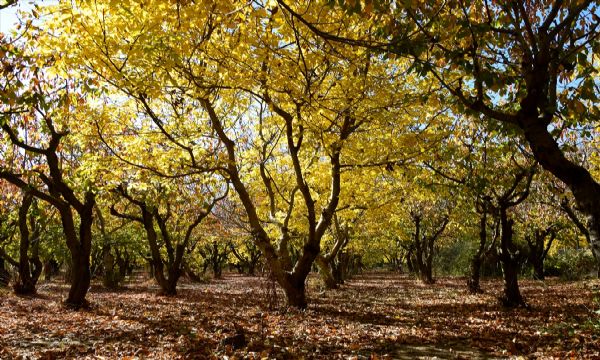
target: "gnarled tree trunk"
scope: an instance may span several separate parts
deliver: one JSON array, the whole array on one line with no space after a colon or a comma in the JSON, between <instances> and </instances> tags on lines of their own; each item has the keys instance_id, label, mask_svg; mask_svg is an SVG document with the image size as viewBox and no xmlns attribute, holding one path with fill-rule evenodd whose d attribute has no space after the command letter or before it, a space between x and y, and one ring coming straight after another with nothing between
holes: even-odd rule
<instances>
[{"instance_id":1,"label":"gnarled tree trunk","mask_svg":"<svg viewBox=\"0 0 600 360\"><path fill-rule=\"evenodd\" d=\"M93 209L95 202L95 198L93 194L87 193L85 202L78 211L80 220L79 229L79 235L77 233L71 207L59 208L59 213L63 224L63 228L71 256L71 285L68 296L65 302L67 306L78 309L87 306L86 296L91 282L90 261L92 237Z\"/></svg>"}]
</instances>

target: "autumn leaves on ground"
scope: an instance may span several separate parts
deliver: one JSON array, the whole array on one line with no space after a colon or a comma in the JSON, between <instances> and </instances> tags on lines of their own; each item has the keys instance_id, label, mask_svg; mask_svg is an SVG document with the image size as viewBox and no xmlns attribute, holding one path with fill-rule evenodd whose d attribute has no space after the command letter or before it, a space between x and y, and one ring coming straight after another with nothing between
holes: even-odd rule
<instances>
[{"instance_id":1,"label":"autumn leaves on ground","mask_svg":"<svg viewBox=\"0 0 600 360\"><path fill-rule=\"evenodd\" d=\"M599 280L580 282L562 282L557 280L523 281L523 293L532 308L528 309L505 310L494 297L501 293L500 281L483 281L484 295L467 295L463 278L442 278L432 285L425 285L404 275L387 272L372 272L358 276L337 290L322 291L315 278L309 278L309 297L312 301L306 311L284 309L281 293L273 300L270 283L264 278L225 274L223 279L204 284L184 283L176 297L159 297L151 281L135 280L119 291L107 291L100 286L93 286L90 292L91 309L74 312L63 308L60 300L66 296L67 288L58 282L43 284L37 297L19 297L5 291L1 294L0 331L0 358L38 358L47 359L70 358L203 358L228 356L232 358L413 358L437 356L444 358L503 358L511 356L592 358L600 355L600 284ZM236 333L244 333L244 346L228 345Z\"/></svg>"}]
</instances>

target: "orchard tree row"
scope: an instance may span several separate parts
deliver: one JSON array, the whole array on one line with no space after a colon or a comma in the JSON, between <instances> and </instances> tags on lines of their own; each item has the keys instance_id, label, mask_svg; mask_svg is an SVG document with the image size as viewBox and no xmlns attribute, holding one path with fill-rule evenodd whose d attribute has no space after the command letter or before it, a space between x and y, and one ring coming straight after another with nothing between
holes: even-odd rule
<instances>
[{"instance_id":1,"label":"orchard tree row","mask_svg":"<svg viewBox=\"0 0 600 360\"><path fill-rule=\"evenodd\" d=\"M480 273L499 265L505 284L503 303L508 306L526 305L517 284L527 262L536 278L544 279L544 260L573 247L595 259L594 267L600 270L600 168L598 126L598 3L591 1L456 1L437 3L370 1L130 1L97 1L64 2L22 13L19 27L10 34L0 34L0 187L0 257L18 272L13 288L20 293L34 293L41 274L49 278L63 262L71 285L66 304L78 308L85 305L92 275L102 274L106 286L116 287L132 269L146 263L164 294L173 295L183 274L197 280L209 267L217 277L226 261L251 274L262 264L284 291L289 306L307 307L306 279L317 268L325 286L333 289L361 267L384 265L413 271L426 283L434 282L434 269L460 258L472 293L480 292Z\"/></svg>"}]
</instances>

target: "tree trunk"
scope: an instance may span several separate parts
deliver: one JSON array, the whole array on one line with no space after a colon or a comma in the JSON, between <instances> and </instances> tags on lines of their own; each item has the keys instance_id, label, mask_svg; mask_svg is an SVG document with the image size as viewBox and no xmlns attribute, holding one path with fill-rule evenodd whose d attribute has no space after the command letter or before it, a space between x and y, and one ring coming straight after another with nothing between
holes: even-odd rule
<instances>
[{"instance_id":1,"label":"tree trunk","mask_svg":"<svg viewBox=\"0 0 600 360\"><path fill-rule=\"evenodd\" d=\"M414 273L415 271L415 267L413 254L413 250L411 249L410 248L406 256L406 260L407 268L409 273Z\"/></svg>"},{"instance_id":2,"label":"tree trunk","mask_svg":"<svg viewBox=\"0 0 600 360\"><path fill-rule=\"evenodd\" d=\"M161 291L160 295L169 296L173 296L177 295L177 285L179 278L179 276L175 274L171 271L169 271L170 274L168 278L166 278L161 286Z\"/></svg>"},{"instance_id":3,"label":"tree trunk","mask_svg":"<svg viewBox=\"0 0 600 360\"><path fill-rule=\"evenodd\" d=\"M420 271L420 277L421 281L425 284L432 284L435 282L433 278L432 272L432 268L430 267L425 264L423 264L423 266Z\"/></svg>"},{"instance_id":4,"label":"tree trunk","mask_svg":"<svg viewBox=\"0 0 600 360\"><path fill-rule=\"evenodd\" d=\"M590 214L588 214L588 222L590 229L590 240L592 252L593 252L598 263L598 277L600 277L600 189L598 189L598 192L595 197L595 205L596 209Z\"/></svg>"},{"instance_id":5,"label":"tree trunk","mask_svg":"<svg viewBox=\"0 0 600 360\"><path fill-rule=\"evenodd\" d=\"M123 257L120 252L118 252L116 262L118 266L118 274L121 282L128 274L128 270L130 266L130 262L129 253L128 255L127 251Z\"/></svg>"},{"instance_id":6,"label":"tree trunk","mask_svg":"<svg viewBox=\"0 0 600 360\"><path fill-rule=\"evenodd\" d=\"M121 278L120 273L115 270L115 257L111 253L110 246L107 245L102 251L103 255L102 256L104 272L103 277L103 285L109 289L114 289L118 288Z\"/></svg>"},{"instance_id":7,"label":"tree trunk","mask_svg":"<svg viewBox=\"0 0 600 360\"><path fill-rule=\"evenodd\" d=\"M543 259L538 258L531 264L533 265L534 273L533 275L535 280L543 280L545 279L544 270L544 266Z\"/></svg>"},{"instance_id":8,"label":"tree trunk","mask_svg":"<svg viewBox=\"0 0 600 360\"><path fill-rule=\"evenodd\" d=\"M433 257L434 249L433 245L436 238L432 236L424 239L426 243L427 248L427 253L425 257L423 273L425 278L421 280L427 284L432 284L436 281L433 278Z\"/></svg>"},{"instance_id":9,"label":"tree trunk","mask_svg":"<svg viewBox=\"0 0 600 360\"><path fill-rule=\"evenodd\" d=\"M33 196L26 192L23 197L22 203L19 209L18 217L20 237L19 256L19 263L18 270L19 276L14 286L15 293L25 295L36 294L36 279L34 280L31 273L29 252L30 246L30 234L27 221L29 210L33 202Z\"/></svg>"},{"instance_id":10,"label":"tree trunk","mask_svg":"<svg viewBox=\"0 0 600 360\"><path fill-rule=\"evenodd\" d=\"M185 263L184 261L183 268L185 272L185 273L190 280L190 281L194 282L199 283L203 282L203 279L193 271L193 270L186 261Z\"/></svg>"},{"instance_id":11,"label":"tree trunk","mask_svg":"<svg viewBox=\"0 0 600 360\"><path fill-rule=\"evenodd\" d=\"M286 276L284 281L279 281L280 285L283 287L287 302L287 306L294 307L300 309L304 309L307 307L307 303L305 287L305 279L297 279L297 277L290 276Z\"/></svg>"},{"instance_id":12,"label":"tree trunk","mask_svg":"<svg viewBox=\"0 0 600 360\"><path fill-rule=\"evenodd\" d=\"M65 304L69 307L76 309L89 306L86 297L91 281L90 262L92 235L93 213L93 208L95 203L93 194L88 193L86 196L86 202L78 213L80 218L79 231L78 236L75 228L72 213L70 208L64 209L59 209L68 247L71 254L71 287L67 298Z\"/></svg>"},{"instance_id":13,"label":"tree trunk","mask_svg":"<svg viewBox=\"0 0 600 360\"><path fill-rule=\"evenodd\" d=\"M487 240L487 228L488 200L484 199L483 205L481 209L481 213L479 235L480 239L479 246L477 252L473 256L471 263L471 272L469 280L467 281L468 291L472 294L477 294L484 293L480 286L480 274L481 266Z\"/></svg>"},{"instance_id":14,"label":"tree trunk","mask_svg":"<svg viewBox=\"0 0 600 360\"><path fill-rule=\"evenodd\" d=\"M322 255L319 255L315 260L316 265L319 269L319 274L327 290L328 289L336 289L339 287L337 282L333 275L331 261L326 258Z\"/></svg>"},{"instance_id":15,"label":"tree trunk","mask_svg":"<svg viewBox=\"0 0 600 360\"><path fill-rule=\"evenodd\" d=\"M50 258L50 259L46 261L43 267L44 268L43 273L44 271L44 278L46 281L50 281L52 277L53 277L57 274L58 274L59 269L59 265L57 261L53 258Z\"/></svg>"},{"instance_id":16,"label":"tree trunk","mask_svg":"<svg viewBox=\"0 0 600 360\"><path fill-rule=\"evenodd\" d=\"M89 253L73 251L72 250L71 255L72 266L71 264L71 285L67 299L65 302L67 306L77 309L88 306L86 297L90 284L91 279Z\"/></svg>"},{"instance_id":17,"label":"tree trunk","mask_svg":"<svg viewBox=\"0 0 600 360\"><path fill-rule=\"evenodd\" d=\"M0 257L0 287L7 287L10 281L10 274L5 268L5 259L2 257Z\"/></svg>"},{"instance_id":18,"label":"tree trunk","mask_svg":"<svg viewBox=\"0 0 600 360\"><path fill-rule=\"evenodd\" d=\"M34 241L31 247L31 255L30 260L32 268L31 273L32 282L36 285L43 270L43 264L40 259L39 254L39 232L36 241Z\"/></svg>"},{"instance_id":19,"label":"tree trunk","mask_svg":"<svg viewBox=\"0 0 600 360\"><path fill-rule=\"evenodd\" d=\"M482 260L480 253L476 253L473 257L471 261L471 272L470 277L467 282L468 288L469 293L473 294L477 294L484 293L480 286L480 272Z\"/></svg>"},{"instance_id":20,"label":"tree trunk","mask_svg":"<svg viewBox=\"0 0 600 360\"><path fill-rule=\"evenodd\" d=\"M523 110L524 116L521 127L536 159L543 167L562 181L569 187L575 198L579 210L587 216L589 233L590 246L600 267L600 184L596 182L588 170L566 158L557 143L548 131L547 126L538 120L538 107L532 107L529 111Z\"/></svg>"},{"instance_id":21,"label":"tree trunk","mask_svg":"<svg viewBox=\"0 0 600 360\"><path fill-rule=\"evenodd\" d=\"M502 265L504 284L504 296L500 299L505 307L515 307L525 305L525 303L520 293L518 282L518 263L511 252L513 246L512 242L513 230L513 220L508 218L505 207L501 207L500 211L502 235L501 236L501 251L500 258Z\"/></svg>"},{"instance_id":22,"label":"tree trunk","mask_svg":"<svg viewBox=\"0 0 600 360\"><path fill-rule=\"evenodd\" d=\"M157 282L161 289L158 295L169 296L175 296L177 293L176 287L177 281L169 276L165 276L163 267L161 262L161 266L155 266L155 278Z\"/></svg>"},{"instance_id":23,"label":"tree trunk","mask_svg":"<svg viewBox=\"0 0 600 360\"><path fill-rule=\"evenodd\" d=\"M509 262L503 262L504 286L504 296L502 299L503 305L507 307L517 307L525 304L525 303L520 293L520 290L518 284L518 265L511 261Z\"/></svg>"}]
</instances>

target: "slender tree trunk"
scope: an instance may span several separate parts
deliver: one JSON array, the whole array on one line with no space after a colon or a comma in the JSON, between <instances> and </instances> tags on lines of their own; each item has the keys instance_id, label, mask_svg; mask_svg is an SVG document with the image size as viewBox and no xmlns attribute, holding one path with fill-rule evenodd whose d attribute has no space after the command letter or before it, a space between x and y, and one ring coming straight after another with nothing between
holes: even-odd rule
<instances>
[{"instance_id":1,"label":"slender tree trunk","mask_svg":"<svg viewBox=\"0 0 600 360\"><path fill-rule=\"evenodd\" d=\"M501 300L506 307L515 307L525 305L525 303L520 293L518 282L518 264L511 251L513 246L512 242L513 230L513 220L508 218L505 207L501 207L500 212L502 233L501 236L501 251L500 258L502 265L504 284L504 295Z\"/></svg>"},{"instance_id":2,"label":"slender tree trunk","mask_svg":"<svg viewBox=\"0 0 600 360\"><path fill-rule=\"evenodd\" d=\"M8 286L10 279L10 274L5 268L5 260L4 258L0 256L0 287L4 287Z\"/></svg>"},{"instance_id":3,"label":"slender tree trunk","mask_svg":"<svg viewBox=\"0 0 600 360\"><path fill-rule=\"evenodd\" d=\"M38 281L43 270L43 264L40 259L39 254L39 245L37 242L33 244L32 249L31 263L32 267L32 280L36 285Z\"/></svg>"},{"instance_id":4,"label":"slender tree trunk","mask_svg":"<svg viewBox=\"0 0 600 360\"><path fill-rule=\"evenodd\" d=\"M17 283L15 283L14 288L15 293L19 294L28 295L36 293L36 285L34 280L31 275L29 251L30 247L30 234L27 222L29 210L33 202L33 197L30 193L25 193L20 207L18 216L20 237L19 256L19 264L18 268L19 276Z\"/></svg>"},{"instance_id":5,"label":"slender tree trunk","mask_svg":"<svg viewBox=\"0 0 600 360\"><path fill-rule=\"evenodd\" d=\"M337 258L332 264L332 274L337 284L344 284L345 280L344 263L343 261L344 253L340 252L339 254L338 252Z\"/></svg>"},{"instance_id":6,"label":"slender tree trunk","mask_svg":"<svg viewBox=\"0 0 600 360\"><path fill-rule=\"evenodd\" d=\"M425 283L429 284L433 284L435 281L433 277L433 266L434 246L435 237L432 236L425 239L426 244L427 248L427 252L424 263L425 267L424 271L425 273Z\"/></svg>"},{"instance_id":7,"label":"slender tree trunk","mask_svg":"<svg viewBox=\"0 0 600 360\"><path fill-rule=\"evenodd\" d=\"M471 272L469 280L467 281L468 289L471 294L478 294L483 292L480 286L480 275L482 260L487 240L487 207L485 203L481 213L480 224L480 228L479 235L480 239L479 246L477 252L473 256L471 263Z\"/></svg>"},{"instance_id":8,"label":"slender tree trunk","mask_svg":"<svg viewBox=\"0 0 600 360\"><path fill-rule=\"evenodd\" d=\"M409 273L414 273L415 271L415 267L413 254L413 250L411 249L410 248L406 256L407 270L408 268Z\"/></svg>"},{"instance_id":9,"label":"slender tree trunk","mask_svg":"<svg viewBox=\"0 0 600 360\"><path fill-rule=\"evenodd\" d=\"M118 267L118 274L121 282L128 274L128 270L130 266L130 261L129 254L126 252L124 256L119 252L118 251L116 260Z\"/></svg>"},{"instance_id":10,"label":"slender tree trunk","mask_svg":"<svg viewBox=\"0 0 600 360\"><path fill-rule=\"evenodd\" d=\"M475 254L471 261L471 272L470 277L467 283L469 292L472 294L477 294L484 293L480 286L480 271L482 262L482 258L479 254Z\"/></svg>"},{"instance_id":11,"label":"slender tree trunk","mask_svg":"<svg viewBox=\"0 0 600 360\"><path fill-rule=\"evenodd\" d=\"M218 256L214 258L212 264L213 275L215 279L220 279L222 276L222 267L218 258Z\"/></svg>"},{"instance_id":12,"label":"slender tree trunk","mask_svg":"<svg viewBox=\"0 0 600 360\"><path fill-rule=\"evenodd\" d=\"M53 277L58 273L59 267L58 263L57 262L54 258L50 258L50 259L46 261L43 267L44 277L45 281L50 281L52 277Z\"/></svg>"}]
</instances>

